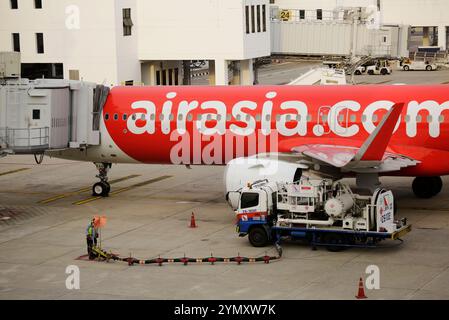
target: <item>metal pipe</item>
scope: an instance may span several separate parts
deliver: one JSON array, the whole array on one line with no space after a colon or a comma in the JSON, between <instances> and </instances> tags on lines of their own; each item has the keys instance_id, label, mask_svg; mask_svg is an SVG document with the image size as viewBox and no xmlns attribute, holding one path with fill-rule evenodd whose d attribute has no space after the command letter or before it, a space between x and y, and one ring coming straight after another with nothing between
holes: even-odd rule
<instances>
[{"instance_id":1,"label":"metal pipe","mask_svg":"<svg viewBox=\"0 0 449 320\"><path fill-rule=\"evenodd\" d=\"M278 222L296 224L316 225L331 226L334 224L334 219L332 218L330 218L326 221L320 220L316 220L296 219L284 219L280 218L282 219L278 219Z\"/></svg>"}]
</instances>

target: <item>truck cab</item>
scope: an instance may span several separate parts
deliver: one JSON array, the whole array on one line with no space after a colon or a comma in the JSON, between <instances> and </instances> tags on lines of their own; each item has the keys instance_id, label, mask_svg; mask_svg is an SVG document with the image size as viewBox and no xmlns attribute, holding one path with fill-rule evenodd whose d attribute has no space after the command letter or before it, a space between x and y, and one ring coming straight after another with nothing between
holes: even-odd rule
<instances>
[{"instance_id":1,"label":"truck cab","mask_svg":"<svg viewBox=\"0 0 449 320\"><path fill-rule=\"evenodd\" d=\"M314 246L321 245L327 246L330 251L352 246L373 246L382 239L397 239L411 230L405 219L395 221L395 212L394 197L391 191L380 188L368 195L353 193L349 186L339 181L334 181L327 179L311 179L303 177L300 181L293 183L271 183L264 181L251 184L240 190L236 216L237 233L242 237L248 235L249 242L255 247L263 247L273 240L280 241L281 238L300 239L306 240Z\"/></svg>"},{"instance_id":2,"label":"truck cab","mask_svg":"<svg viewBox=\"0 0 449 320\"><path fill-rule=\"evenodd\" d=\"M277 191L275 185L268 183L265 180L264 184L250 184L241 190L237 210L235 211L237 220L237 231L241 237L248 235L250 243L256 247L263 247L271 238L269 229L272 225L272 219L276 210L276 197Z\"/></svg>"}]
</instances>

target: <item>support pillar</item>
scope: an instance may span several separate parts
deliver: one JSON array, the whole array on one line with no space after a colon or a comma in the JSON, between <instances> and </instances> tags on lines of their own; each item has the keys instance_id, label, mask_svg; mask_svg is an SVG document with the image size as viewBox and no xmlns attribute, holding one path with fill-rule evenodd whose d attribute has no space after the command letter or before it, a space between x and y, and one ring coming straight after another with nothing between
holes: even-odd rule
<instances>
[{"instance_id":1,"label":"support pillar","mask_svg":"<svg viewBox=\"0 0 449 320\"><path fill-rule=\"evenodd\" d=\"M240 61L240 66L241 70L240 75L241 73L241 85L253 85L254 83L254 74L253 63L254 63L253 59L246 59L248 60L244 60Z\"/></svg>"},{"instance_id":2,"label":"support pillar","mask_svg":"<svg viewBox=\"0 0 449 320\"><path fill-rule=\"evenodd\" d=\"M215 60L215 85L229 85L228 68L228 62L225 60Z\"/></svg>"},{"instance_id":3,"label":"support pillar","mask_svg":"<svg viewBox=\"0 0 449 320\"><path fill-rule=\"evenodd\" d=\"M446 26L441 25L439 26L438 27L438 46L442 49L440 50L445 51L447 48L447 41Z\"/></svg>"},{"instance_id":4,"label":"support pillar","mask_svg":"<svg viewBox=\"0 0 449 320\"><path fill-rule=\"evenodd\" d=\"M191 85L191 70L190 66L191 62L190 60L183 60L183 85Z\"/></svg>"},{"instance_id":5,"label":"support pillar","mask_svg":"<svg viewBox=\"0 0 449 320\"><path fill-rule=\"evenodd\" d=\"M214 86L215 84L215 60L209 60L209 85Z\"/></svg>"},{"instance_id":6,"label":"support pillar","mask_svg":"<svg viewBox=\"0 0 449 320\"><path fill-rule=\"evenodd\" d=\"M430 32L429 27L423 27L423 46L430 46Z\"/></svg>"}]
</instances>

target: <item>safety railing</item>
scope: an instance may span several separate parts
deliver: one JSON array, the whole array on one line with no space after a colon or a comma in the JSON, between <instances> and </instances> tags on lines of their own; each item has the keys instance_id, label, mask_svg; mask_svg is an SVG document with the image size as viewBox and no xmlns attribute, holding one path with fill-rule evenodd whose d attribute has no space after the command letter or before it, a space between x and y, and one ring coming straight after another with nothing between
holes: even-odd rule
<instances>
[{"instance_id":1,"label":"safety railing","mask_svg":"<svg viewBox=\"0 0 449 320\"><path fill-rule=\"evenodd\" d=\"M49 127L43 127L41 128L0 128L0 144L4 148L9 149L15 152L20 153L26 153L28 152L33 153L47 150L49 147Z\"/></svg>"}]
</instances>

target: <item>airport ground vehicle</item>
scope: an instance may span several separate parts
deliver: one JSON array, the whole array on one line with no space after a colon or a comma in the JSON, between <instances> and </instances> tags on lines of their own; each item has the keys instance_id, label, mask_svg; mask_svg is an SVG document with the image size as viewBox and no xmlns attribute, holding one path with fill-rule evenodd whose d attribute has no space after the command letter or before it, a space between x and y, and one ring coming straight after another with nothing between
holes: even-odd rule
<instances>
[{"instance_id":1,"label":"airport ground vehicle","mask_svg":"<svg viewBox=\"0 0 449 320\"><path fill-rule=\"evenodd\" d=\"M407 71L413 70L417 70L434 71L438 69L438 65L428 62L430 61L413 61L407 60L403 62L402 61L401 66L402 70Z\"/></svg>"},{"instance_id":2,"label":"airport ground vehicle","mask_svg":"<svg viewBox=\"0 0 449 320\"><path fill-rule=\"evenodd\" d=\"M305 239L314 246L325 246L331 251L339 251L346 247L358 247L374 246L383 239L398 239L410 231L411 227L405 219L395 221L395 210L394 197L391 191L379 188L372 193L360 194L353 193L349 186L341 182L328 179L311 179L303 177L298 181L294 183L271 183L266 180L255 183L241 190L239 204L236 211L237 219L237 231L241 237L248 235L249 241L254 247L264 247L272 240L279 240L284 237L295 239Z\"/></svg>"},{"instance_id":3,"label":"airport ground vehicle","mask_svg":"<svg viewBox=\"0 0 449 320\"><path fill-rule=\"evenodd\" d=\"M374 65L370 66L368 66L366 70L369 75L388 75L392 73L392 69L391 69L388 61L386 60L378 60Z\"/></svg>"},{"instance_id":4,"label":"airport ground vehicle","mask_svg":"<svg viewBox=\"0 0 449 320\"><path fill-rule=\"evenodd\" d=\"M361 75L367 71L367 66L360 66L355 70L354 74L357 75Z\"/></svg>"}]
</instances>

